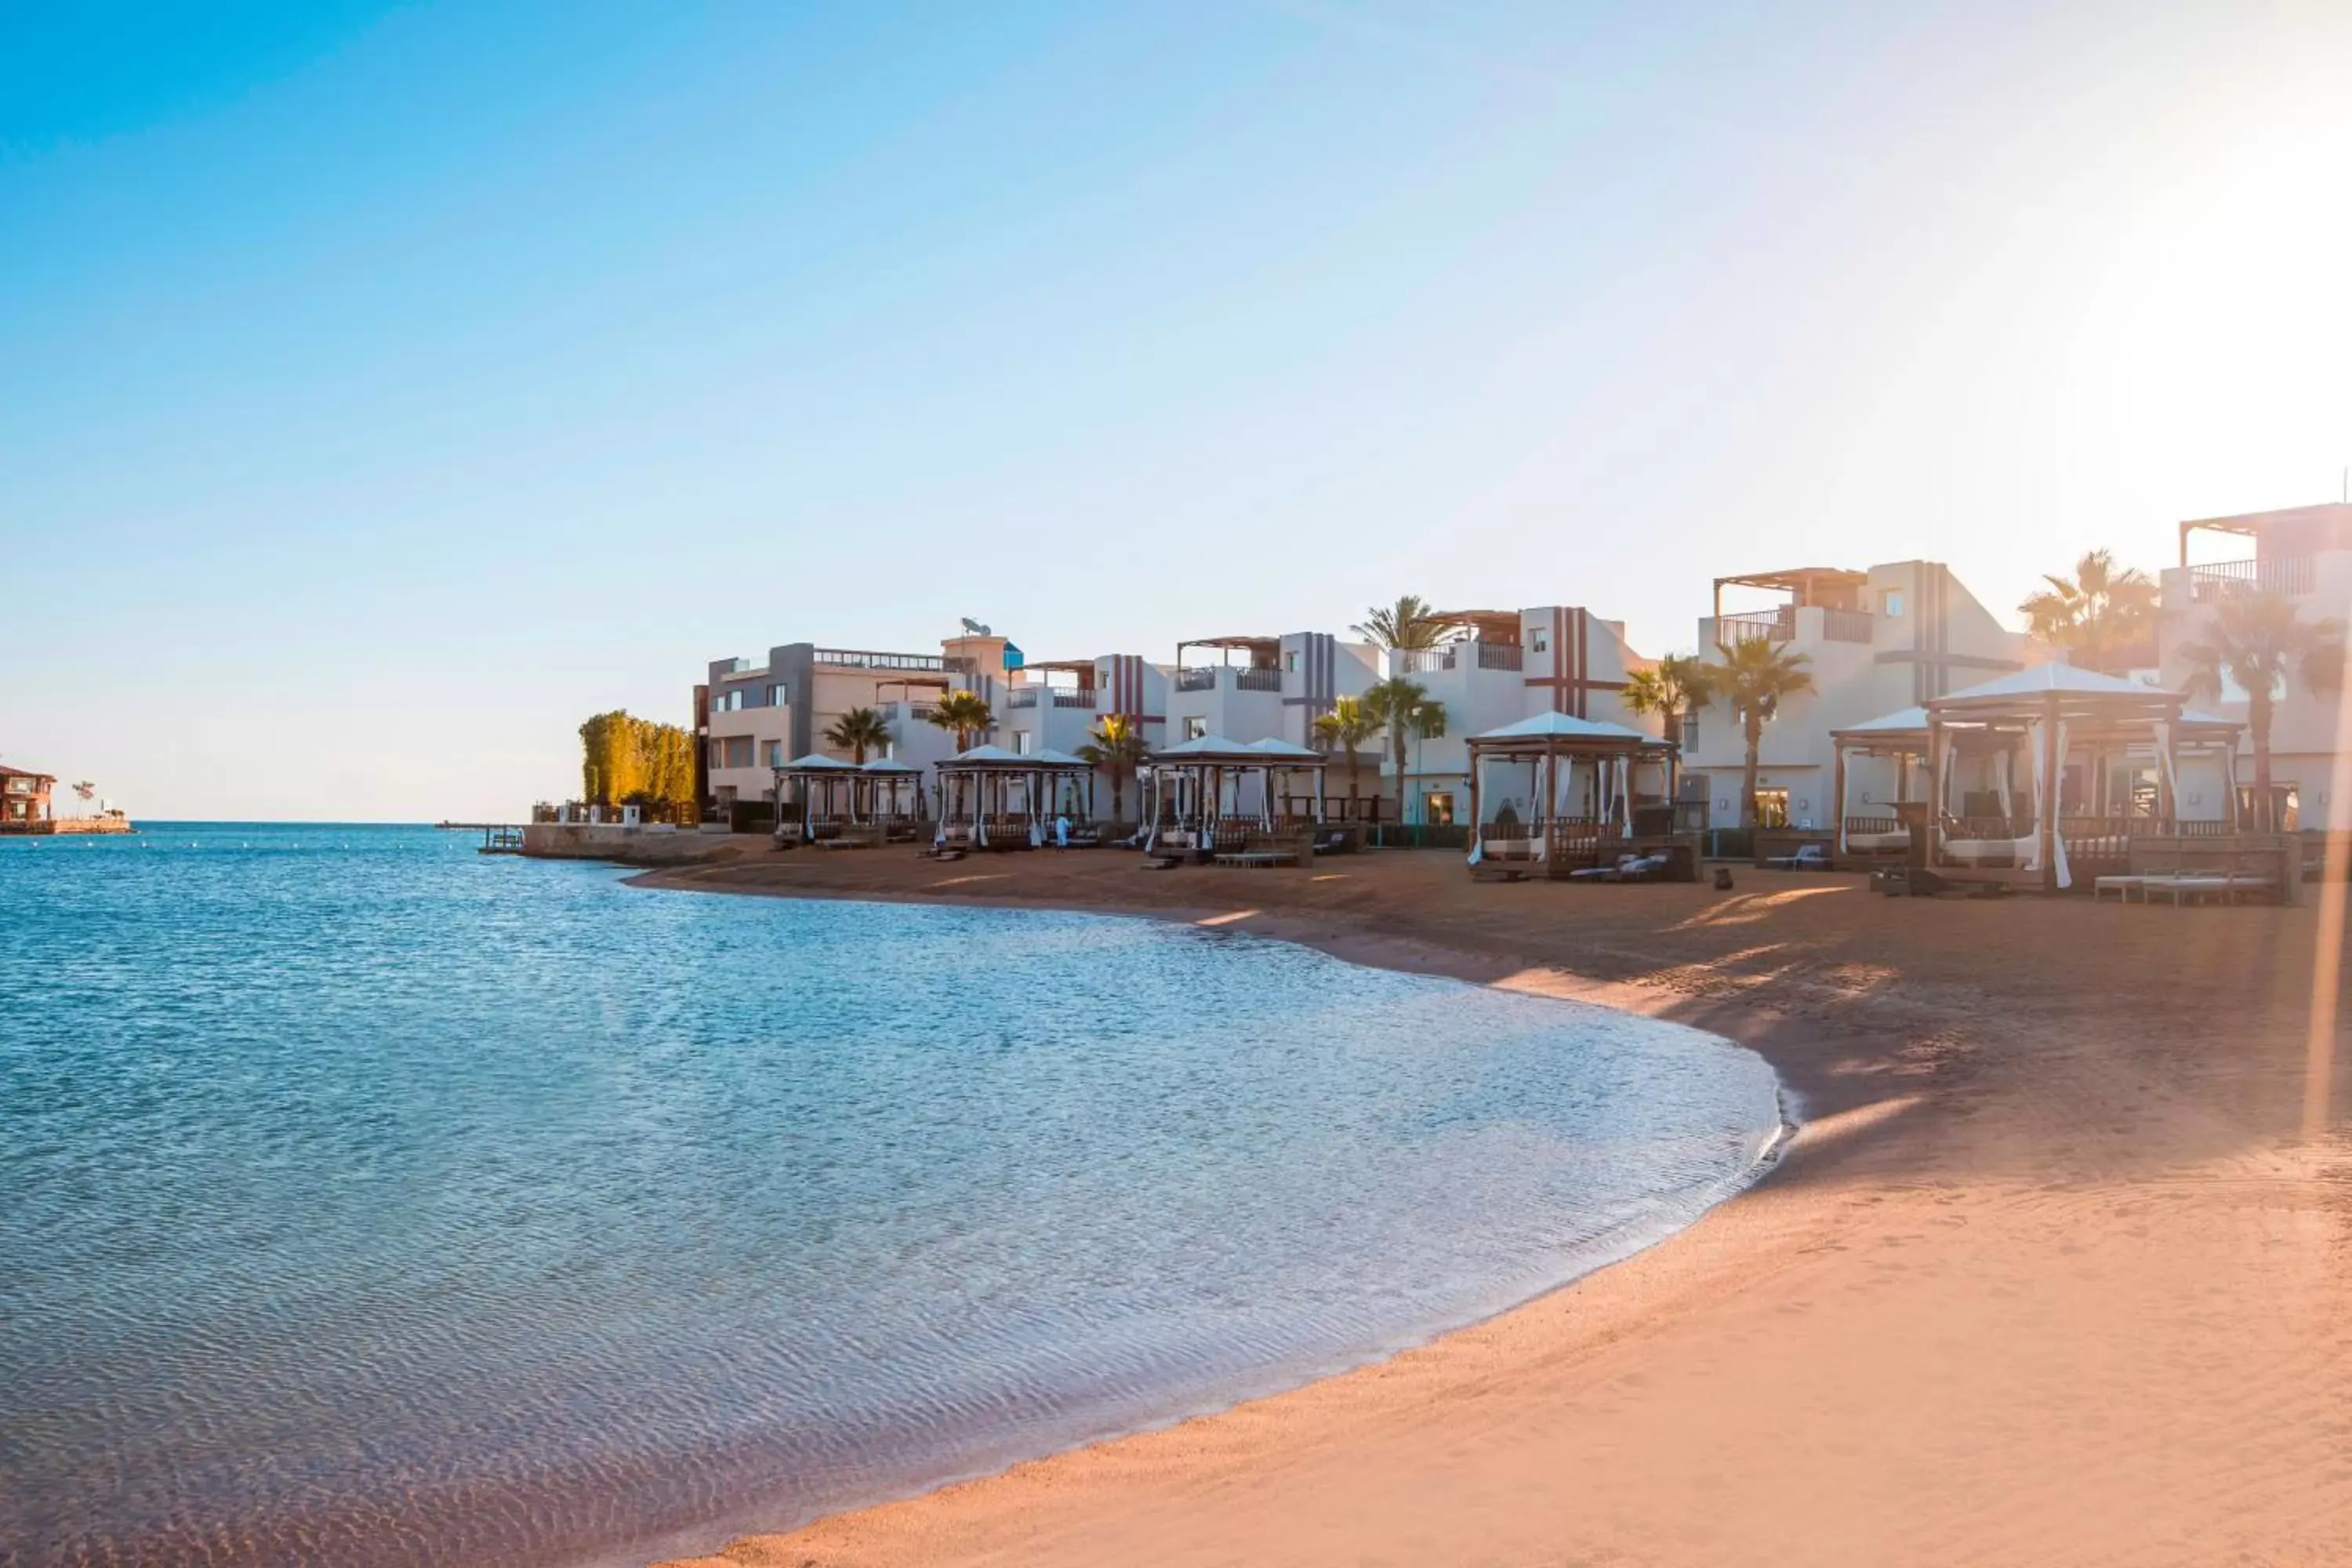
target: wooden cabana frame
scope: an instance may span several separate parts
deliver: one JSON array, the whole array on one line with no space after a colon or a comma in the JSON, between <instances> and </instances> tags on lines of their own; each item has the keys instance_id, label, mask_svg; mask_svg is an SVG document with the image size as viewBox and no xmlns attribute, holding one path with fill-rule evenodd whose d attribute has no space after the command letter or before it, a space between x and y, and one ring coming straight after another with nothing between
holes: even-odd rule
<instances>
[{"instance_id":1,"label":"wooden cabana frame","mask_svg":"<svg viewBox=\"0 0 2352 1568\"><path fill-rule=\"evenodd\" d=\"M807 843L840 836L845 825L855 821L856 789L862 772L852 763L814 752L775 768L775 837L779 843ZM796 809L788 820L785 796L789 785Z\"/></svg>"},{"instance_id":2,"label":"wooden cabana frame","mask_svg":"<svg viewBox=\"0 0 2352 1568\"><path fill-rule=\"evenodd\" d=\"M1024 754L984 743L936 764L940 806L933 844L940 847L1023 848L1041 847L1046 840L1049 823L1065 812L1065 803L1083 805L1079 825L1093 820L1094 768L1082 759L1052 750Z\"/></svg>"},{"instance_id":3,"label":"wooden cabana frame","mask_svg":"<svg viewBox=\"0 0 2352 1568\"><path fill-rule=\"evenodd\" d=\"M885 839L910 840L918 837L924 817L922 768L888 758L873 758L858 768L852 792L853 817L881 829Z\"/></svg>"},{"instance_id":4,"label":"wooden cabana frame","mask_svg":"<svg viewBox=\"0 0 2352 1568\"><path fill-rule=\"evenodd\" d=\"M1143 795L1147 853L1211 851L1220 838L1302 825L1301 816L1288 808L1282 783L1302 772L1312 774L1314 789L1305 824L1319 827L1326 820L1325 778L1330 761L1327 754L1272 737L1246 743L1211 734L1153 751L1145 757L1139 781ZM1250 808L1247 787L1254 774L1258 786L1255 809Z\"/></svg>"},{"instance_id":5,"label":"wooden cabana frame","mask_svg":"<svg viewBox=\"0 0 2352 1568\"><path fill-rule=\"evenodd\" d=\"M2063 663L2051 663L2007 675L1925 703L1930 787L1928 867L1939 876L2061 891L2077 884L2076 860L2094 877L2106 863L2127 864L2132 838L2174 837L2194 827L2220 833L2236 832L2234 767L2238 725L2189 710L2181 695ZM2007 752L2006 777L2022 754L2032 816L2021 824L2013 805L1996 824L1955 816L1949 807L1954 758L1964 746L1979 753ZM2179 765L2185 755L2219 754L2228 779L2224 817L2212 825L2181 823L2178 807ZM2111 811L2109 787L2115 761L2150 757L2158 779L2153 813ZM2094 812L2067 816L2063 788L2069 763L2079 760L2089 769Z\"/></svg>"},{"instance_id":6,"label":"wooden cabana frame","mask_svg":"<svg viewBox=\"0 0 2352 1568\"><path fill-rule=\"evenodd\" d=\"M1472 869L1519 862L1555 877L1613 864L1620 855L1689 845L1695 868L1696 836L1674 834L1670 816L1680 767L1676 747L1629 727L1549 711L1466 739L1469 756L1471 841L1467 859ZM1660 785L1656 798L1670 813L1665 832L1642 832L1635 816L1639 772L1655 768ZM1501 775L1526 768L1526 795L1506 795L1499 786ZM1511 805L1521 797L1528 804L1524 816Z\"/></svg>"}]
</instances>

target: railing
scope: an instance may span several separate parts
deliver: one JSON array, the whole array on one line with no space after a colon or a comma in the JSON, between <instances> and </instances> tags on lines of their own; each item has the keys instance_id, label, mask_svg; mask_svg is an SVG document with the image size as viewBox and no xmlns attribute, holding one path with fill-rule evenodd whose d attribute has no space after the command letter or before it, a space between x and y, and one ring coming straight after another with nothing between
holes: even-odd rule
<instances>
[{"instance_id":1,"label":"railing","mask_svg":"<svg viewBox=\"0 0 2352 1568\"><path fill-rule=\"evenodd\" d=\"M2226 595L2259 591L2294 597L2312 593L2315 583L2315 562L2309 556L2271 557L2190 567L2191 602L2206 603Z\"/></svg>"},{"instance_id":2,"label":"railing","mask_svg":"<svg viewBox=\"0 0 2352 1568\"><path fill-rule=\"evenodd\" d=\"M943 656L820 648L814 652L814 663L832 667L862 669L892 669L945 673L951 668L951 661Z\"/></svg>"},{"instance_id":3,"label":"railing","mask_svg":"<svg viewBox=\"0 0 2352 1568\"><path fill-rule=\"evenodd\" d=\"M1825 640L1867 644L1873 642L1874 636L1874 616L1866 611L1825 607L1823 611L1823 637Z\"/></svg>"},{"instance_id":4,"label":"railing","mask_svg":"<svg viewBox=\"0 0 2352 1568\"><path fill-rule=\"evenodd\" d=\"M1278 668L1242 668L1235 670L1235 685L1238 689L1244 690L1279 692L1282 689L1282 673Z\"/></svg>"},{"instance_id":5,"label":"railing","mask_svg":"<svg viewBox=\"0 0 2352 1568\"><path fill-rule=\"evenodd\" d=\"M1719 643L1734 644L1760 639L1785 641L1793 637L1793 609L1786 606L1777 610L1724 615L1717 618L1717 638Z\"/></svg>"},{"instance_id":6,"label":"railing","mask_svg":"<svg viewBox=\"0 0 2352 1568\"><path fill-rule=\"evenodd\" d=\"M1195 691L1214 689L1221 667L1203 667L1180 668L1174 679L1174 689L1179 691Z\"/></svg>"},{"instance_id":7,"label":"railing","mask_svg":"<svg viewBox=\"0 0 2352 1568\"><path fill-rule=\"evenodd\" d=\"M932 704L905 700L897 700L880 705L880 714L887 721L895 721L904 720L918 721L928 721L936 710Z\"/></svg>"},{"instance_id":8,"label":"railing","mask_svg":"<svg viewBox=\"0 0 2352 1568\"><path fill-rule=\"evenodd\" d=\"M1388 655L1392 675L1404 676L1452 669L1455 665L1452 647L1425 649L1391 649Z\"/></svg>"},{"instance_id":9,"label":"railing","mask_svg":"<svg viewBox=\"0 0 2352 1568\"><path fill-rule=\"evenodd\" d=\"M1051 689L1053 707L1091 710L1096 708L1097 688Z\"/></svg>"},{"instance_id":10,"label":"railing","mask_svg":"<svg viewBox=\"0 0 2352 1568\"><path fill-rule=\"evenodd\" d=\"M1476 646L1478 668L1486 669L1519 670L1523 668L1524 649L1518 645L1479 642Z\"/></svg>"},{"instance_id":11,"label":"railing","mask_svg":"<svg viewBox=\"0 0 2352 1568\"><path fill-rule=\"evenodd\" d=\"M1008 694L1006 705L1009 710L1023 710L1033 709L1037 706L1039 689L1034 687L1013 688Z\"/></svg>"}]
</instances>

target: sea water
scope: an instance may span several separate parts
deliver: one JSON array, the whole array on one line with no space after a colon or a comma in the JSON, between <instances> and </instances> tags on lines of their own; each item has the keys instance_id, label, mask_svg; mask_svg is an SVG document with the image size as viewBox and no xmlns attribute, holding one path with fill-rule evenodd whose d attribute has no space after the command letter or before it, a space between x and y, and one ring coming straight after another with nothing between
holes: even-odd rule
<instances>
[{"instance_id":1,"label":"sea water","mask_svg":"<svg viewBox=\"0 0 2352 1568\"><path fill-rule=\"evenodd\" d=\"M1289 1385L1492 1313L1665 1234L1751 1178L1779 1124L1774 1078L1759 1058L1703 1034L1601 1010L1370 969L1244 934L1081 914L640 891L609 868L478 856L473 838L420 828L163 825L129 838L0 839L0 1563L601 1563L681 1551Z\"/></svg>"}]
</instances>

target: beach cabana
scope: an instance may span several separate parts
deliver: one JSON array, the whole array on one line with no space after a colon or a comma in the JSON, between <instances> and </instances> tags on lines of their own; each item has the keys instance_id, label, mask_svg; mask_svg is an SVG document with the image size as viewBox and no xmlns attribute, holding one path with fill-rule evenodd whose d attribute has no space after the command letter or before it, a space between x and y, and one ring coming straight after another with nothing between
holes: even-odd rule
<instances>
[{"instance_id":1,"label":"beach cabana","mask_svg":"<svg viewBox=\"0 0 2352 1568\"><path fill-rule=\"evenodd\" d=\"M860 770L849 763L814 752L775 768L776 789L775 836L780 842L809 842L837 836L854 813Z\"/></svg>"},{"instance_id":2,"label":"beach cabana","mask_svg":"<svg viewBox=\"0 0 2352 1568\"><path fill-rule=\"evenodd\" d=\"M1526 863L1555 877L1613 864L1619 855L1674 847L1676 835L1637 833L1635 802L1646 782L1659 803L1671 803L1676 787L1677 752L1669 743L1629 727L1554 711L1538 715L1467 738L1473 833L1468 859L1474 870L1492 864Z\"/></svg>"},{"instance_id":3,"label":"beach cabana","mask_svg":"<svg viewBox=\"0 0 2352 1568\"><path fill-rule=\"evenodd\" d=\"M1836 850L1842 856L1899 858L1907 853L1912 835L1894 806L1921 799L1929 750L1929 723L1925 707L1913 706L1851 728L1832 731L1834 758L1832 795L1838 815ZM1874 804L1890 809L1857 812L1856 789L1871 787L1862 781L1873 771L1880 774L1892 794Z\"/></svg>"},{"instance_id":4,"label":"beach cabana","mask_svg":"<svg viewBox=\"0 0 2352 1568\"><path fill-rule=\"evenodd\" d=\"M1055 817L1076 811L1092 788L1092 766L1079 758L1051 750L1023 754L984 743L936 764L940 811L933 842L940 847L1019 848L1038 847L1046 841ZM1090 816L1090 799L1085 801L1086 815Z\"/></svg>"},{"instance_id":5,"label":"beach cabana","mask_svg":"<svg viewBox=\"0 0 2352 1568\"><path fill-rule=\"evenodd\" d=\"M1229 837L1324 821L1324 777L1329 760L1324 753L1272 737L1245 744L1220 735L1206 735L1156 750L1147 754L1142 773L1148 852L1207 850L1215 847L1221 831ZM1313 776L1312 796L1286 795L1285 785L1303 773Z\"/></svg>"},{"instance_id":6,"label":"beach cabana","mask_svg":"<svg viewBox=\"0 0 2352 1568\"><path fill-rule=\"evenodd\" d=\"M852 793L853 814L859 821L881 827L886 839L913 837L922 816L922 770L918 766L884 757L870 760L857 769L858 776Z\"/></svg>"},{"instance_id":7,"label":"beach cabana","mask_svg":"<svg viewBox=\"0 0 2352 1568\"><path fill-rule=\"evenodd\" d=\"M1932 840L1928 865L1946 877L2061 890L2075 885L2078 878L2126 865L2134 838L2234 833L2235 724L2187 710L2179 694L2057 661L2001 677L1926 702ZM2218 818L2192 826L2179 817L2179 767L2185 755L2214 756L2230 784ZM1990 818L1954 809L1954 777L1963 758L1973 758L1992 782L2000 807Z\"/></svg>"}]
</instances>

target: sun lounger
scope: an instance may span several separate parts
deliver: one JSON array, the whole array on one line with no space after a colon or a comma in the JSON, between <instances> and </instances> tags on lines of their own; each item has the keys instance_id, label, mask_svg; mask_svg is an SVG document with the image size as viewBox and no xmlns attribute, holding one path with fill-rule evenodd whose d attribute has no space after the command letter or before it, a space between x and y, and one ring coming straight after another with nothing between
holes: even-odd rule
<instances>
[{"instance_id":1,"label":"sun lounger","mask_svg":"<svg viewBox=\"0 0 2352 1568\"><path fill-rule=\"evenodd\" d=\"M1832 868L1831 858L1826 849L1819 844L1809 843L1800 847L1793 855L1769 858L1765 862L1767 868L1797 870L1826 870Z\"/></svg>"}]
</instances>

